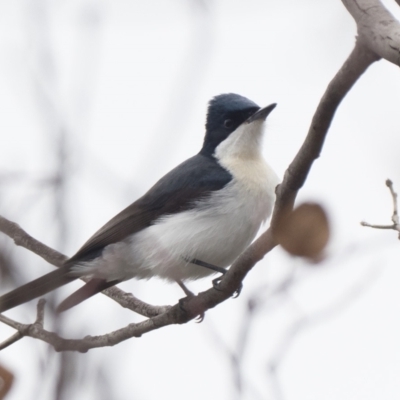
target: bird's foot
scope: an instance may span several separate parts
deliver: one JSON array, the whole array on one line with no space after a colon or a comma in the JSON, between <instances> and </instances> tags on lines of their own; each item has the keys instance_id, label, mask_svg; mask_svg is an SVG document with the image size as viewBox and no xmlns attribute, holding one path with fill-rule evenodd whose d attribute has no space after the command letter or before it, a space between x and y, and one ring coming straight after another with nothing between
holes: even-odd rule
<instances>
[{"instance_id":1,"label":"bird's foot","mask_svg":"<svg viewBox=\"0 0 400 400\"><path fill-rule=\"evenodd\" d=\"M224 275L225 275L227 271L226 269L203 261L198 259L192 259L184 257L183 258L184 260L193 264L195 264L222 274L222 275L212 281L213 285L213 287L217 290L221 290L219 286L219 283ZM233 298L237 298L240 294L243 286L241 283L240 285L235 291L233 294ZM182 288L181 284L180 285Z\"/></svg>"},{"instance_id":2,"label":"bird's foot","mask_svg":"<svg viewBox=\"0 0 400 400\"><path fill-rule=\"evenodd\" d=\"M220 282L225 274L226 272L221 275L213 280L212 279L213 288L217 290L222 291L222 290L220 287ZM243 287L242 283L240 283L240 285L235 291L232 296L233 298L237 298L240 294Z\"/></svg>"},{"instance_id":3,"label":"bird's foot","mask_svg":"<svg viewBox=\"0 0 400 400\"><path fill-rule=\"evenodd\" d=\"M179 306L182 311L186 313L187 311L185 308L184 304L186 299L193 297L195 297L195 294L186 287L184 283L180 280L176 280L177 284L179 285L186 295L186 297L181 299L179 299ZM195 319L195 323L200 323L204 320L205 314L206 313L202 312Z\"/></svg>"}]
</instances>

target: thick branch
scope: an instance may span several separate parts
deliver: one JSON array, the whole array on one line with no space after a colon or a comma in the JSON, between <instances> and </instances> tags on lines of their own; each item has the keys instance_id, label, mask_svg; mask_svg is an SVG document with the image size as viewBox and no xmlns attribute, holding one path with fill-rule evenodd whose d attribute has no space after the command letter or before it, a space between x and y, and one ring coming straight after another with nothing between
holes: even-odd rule
<instances>
[{"instance_id":1,"label":"thick branch","mask_svg":"<svg viewBox=\"0 0 400 400\"><path fill-rule=\"evenodd\" d=\"M400 24L379 0L341 0L356 21L358 33L358 40L360 41L378 56L400 66Z\"/></svg>"},{"instance_id":2,"label":"thick branch","mask_svg":"<svg viewBox=\"0 0 400 400\"><path fill-rule=\"evenodd\" d=\"M303 185L314 162L319 156L332 120L340 103L357 80L378 57L357 40L355 47L344 64L329 84L319 104L315 113L305 141L285 173L283 181L277 188L277 199L275 205L270 228L253 243L236 261L221 281L221 285L225 285L230 288L234 285L239 285L251 268L276 246L273 234L283 213L292 209L298 192Z\"/></svg>"},{"instance_id":3,"label":"thick branch","mask_svg":"<svg viewBox=\"0 0 400 400\"><path fill-rule=\"evenodd\" d=\"M313 118L306 138L302 146L285 173L284 180L277 190L277 199L271 225L273 229L276 227L280 214L284 208L292 208L298 191L303 185L314 161L318 158L322 149L327 133L336 111L340 103L354 84L372 63L378 59L374 54L357 41L355 47L344 64L329 84L318 106Z\"/></svg>"}]
</instances>

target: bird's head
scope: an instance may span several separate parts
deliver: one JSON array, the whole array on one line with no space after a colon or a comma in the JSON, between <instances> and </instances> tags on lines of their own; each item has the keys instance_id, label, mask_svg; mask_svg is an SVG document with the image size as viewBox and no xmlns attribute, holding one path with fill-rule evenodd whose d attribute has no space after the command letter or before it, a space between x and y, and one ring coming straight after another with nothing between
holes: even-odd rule
<instances>
[{"instance_id":1,"label":"bird's head","mask_svg":"<svg viewBox=\"0 0 400 400\"><path fill-rule=\"evenodd\" d=\"M213 156L219 159L226 157L251 157L260 151L264 122L271 111L275 108L276 104L272 104L262 109L252 101L242 96L230 93L231 94L222 94L215 97L209 102L206 125L206 133L202 149L200 153L209 156Z\"/></svg>"}]
</instances>

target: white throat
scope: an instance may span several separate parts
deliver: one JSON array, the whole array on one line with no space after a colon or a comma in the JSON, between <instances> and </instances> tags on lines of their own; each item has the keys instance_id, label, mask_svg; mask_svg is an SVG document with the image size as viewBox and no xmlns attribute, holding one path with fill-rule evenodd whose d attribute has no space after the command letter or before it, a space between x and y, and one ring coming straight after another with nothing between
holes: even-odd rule
<instances>
[{"instance_id":1,"label":"white throat","mask_svg":"<svg viewBox=\"0 0 400 400\"><path fill-rule=\"evenodd\" d=\"M250 123L244 123L231 133L229 137L217 146L214 154L219 163L232 174L235 183L242 187L246 192L250 192L252 196L265 196L268 198L263 200L273 204L274 198L274 190L279 181L275 173L266 162L262 154L262 142L264 126L264 120L256 120Z\"/></svg>"},{"instance_id":2,"label":"white throat","mask_svg":"<svg viewBox=\"0 0 400 400\"><path fill-rule=\"evenodd\" d=\"M222 142L215 148L215 156L222 164L226 159L237 158L249 160L254 159L258 159L261 155L262 140L264 127L264 120L256 120L250 123L244 122Z\"/></svg>"}]
</instances>

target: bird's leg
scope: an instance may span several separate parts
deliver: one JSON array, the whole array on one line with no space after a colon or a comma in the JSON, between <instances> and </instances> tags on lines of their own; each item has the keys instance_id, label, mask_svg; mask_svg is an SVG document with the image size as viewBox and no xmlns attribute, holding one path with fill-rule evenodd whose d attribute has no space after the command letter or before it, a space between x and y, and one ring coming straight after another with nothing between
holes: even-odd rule
<instances>
[{"instance_id":1,"label":"bird's leg","mask_svg":"<svg viewBox=\"0 0 400 400\"><path fill-rule=\"evenodd\" d=\"M219 267L197 259L184 259L187 261L194 264L210 269L216 272L220 272L223 276L227 271L225 268ZM220 278L222 278L221 276Z\"/></svg>"},{"instance_id":2,"label":"bird's leg","mask_svg":"<svg viewBox=\"0 0 400 400\"><path fill-rule=\"evenodd\" d=\"M219 287L219 282L220 282L227 271L226 269L197 259L184 259L187 261L194 264L210 269L217 272L220 272L222 275L212 280L213 286L216 290L221 290ZM239 296L242 289L242 284L241 284L238 289L234 292L233 297L236 298Z\"/></svg>"},{"instance_id":3,"label":"bird's leg","mask_svg":"<svg viewBox=\"0 0 400 400\"><path fill-rule=\"evenodd\" d=\"M181 280L177 279L176 278L176 282L181 288L184 292L188 298L193 297L196 295L186 287L186 286ZM199 323L203 321L205 315L203 311L196 319L196 323L197 321ZM186 299L182 298L184 299L179 299L179 305L181 309L185 312L187 312L186 311L184 307L184 300Z\"/></svg>"},{"instance_id":4,"label":"bird's leg","mask_svg":"<svg viewBox=\"0 0 400 400\"><path fill-rule=\"evenodd\" d=\"M181 280L177 279L176 282L181 288L183 290L187 297L193 297L195 296L193 292L189 290Z\"/></svg>"}]
</instances>

